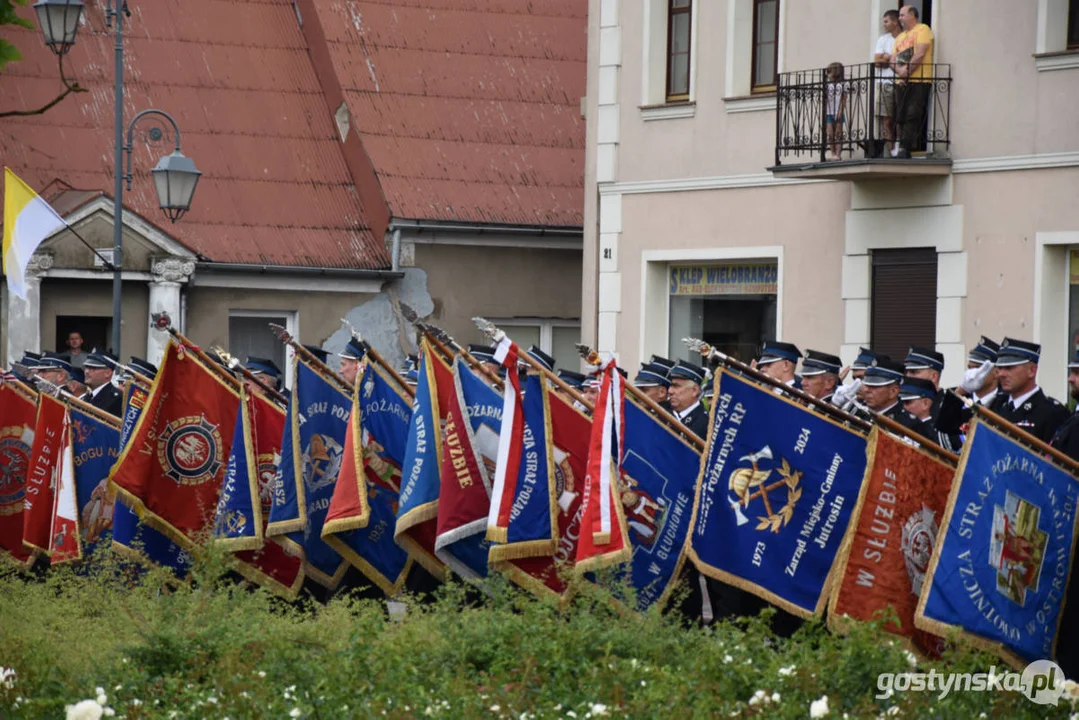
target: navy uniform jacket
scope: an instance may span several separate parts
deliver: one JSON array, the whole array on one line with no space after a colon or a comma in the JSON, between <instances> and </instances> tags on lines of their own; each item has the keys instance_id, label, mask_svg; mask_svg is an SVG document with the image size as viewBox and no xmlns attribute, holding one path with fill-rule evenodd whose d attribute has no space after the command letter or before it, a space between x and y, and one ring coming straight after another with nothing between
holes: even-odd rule
<instances>
[{"instance_id":1,"label":"navy uniform jacket","mask_svg":"<svg viewBox=\"0 0 1079 720\"><path fill-rule=\"evenodd\" d=\"M1065 454L1074 460L1079 461L1079 410L1076 411L1059 427L1052 440L1051 445Z\"/></svg>"},{"instance_id":2,"label":"navy uniform jacket","mask_svg":"<svg viewBox=\"0 0 1079 720\"><path fill-rule=\"evenodd\" d=\"M944 409L948 393L944 391L938 391L930 409L930 423L933 433L939 437L926 436L931 440L945 449L958 452L964 442L958 429L950 428L948 420L949 411ZM944 416L945 422L940 421Z\"/></svg>"},{"instance_id":3,"label":"navy uniform jacket","mask_svg":"<svg viewBox=\"0 0 1079 720\"><path fill-rule=\"evenodd\" d=\"M702 404L698 404L689 414L681 419L682 424L688 429L702 439L706 439L707 435L709 421L708 412Z\"/></svg>"},{"instance_id":4,"label":"navy uniform jacket","mask_svg":"<svg viewBox=\"0 0 1079 720\"><path fill-rule=\"evenodd\" d=\"M122 392L109 383L96 394L89 399L89 403L93 406L119 418L122 413L123 401L123 397Z\"/></svg>"},{"instance_id":5,"label":"navy uniform jacket","mask_svg":"<svg viewBox=\"0 0 1079 720\"><path fill-rule=\"evenodd\" d=\"M1079 675L1079 643L1073 641L1079 634L1079 582L1074 581L1074 573L1079 569L1073 556L1071 572L1073 581L1068 584L1058 637L1065 641L1059 642L1057 649L1057 662L1069 678ZM1052 440L1052 446L1079 462L1079 410L1068 418L1057 431Z\"/></svg>"},{"instance_id":6,"label":"navy uniform jacket","mask_svg":"<svg viewBox=\"0 0 1079 720\"><path fill-rule=\"evenodd\" d=\"M898 402L887 410L880 414L896 422L906 428L920 434L923 423L910 413L903 408L901 403Z\"/></svg>"},{"instance_id":7,"label":"navy uniform jacket","mask_svg":"<svg viewBox=\"0 0 1079 720\"><path fill-rule=\"evenodd\" d=\"M1052 440L1056 432L1069 418L1069 410L1058 401L1045 395L1040 388L1018 408L1014 407L1009 396L1005 393L1000 393L989 409L1047 444Z\"/></svg>"}]
</instances>

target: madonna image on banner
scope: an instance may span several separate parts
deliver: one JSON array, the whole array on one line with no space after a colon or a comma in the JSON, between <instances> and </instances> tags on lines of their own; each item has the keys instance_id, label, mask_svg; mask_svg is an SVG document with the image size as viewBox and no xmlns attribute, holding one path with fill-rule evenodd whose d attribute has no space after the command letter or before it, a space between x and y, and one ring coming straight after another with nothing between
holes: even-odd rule
<instances>
[{"instance_id":1,"label":"madonna image on banner","mask_svg":"<svg viewBox=\"0 0 1079 720\"><path fill-rule=\"evenodd\" d=\"M748 591L801 618L819 616L824 610L838 552L848 528L866 469L866 437L746 379L724 370L717 373L708 442L701 465L689 555L702 573Z\"/></svg>"},{"instance_id":2,"label":"madonna image on banner","mask_svg":"<svg viewBox=\"0 0 1079 720\"><path fill-rule=\"evenodd\" d=\"M941 635L956 630L977 645L995 652L1018 668L1032 661L1054 656L1076 536L1076 506L1079 496L1078 480L978 417L972 424L941 523L941 529L915 616L915 626Z\"/></svg>"}]
</instances>

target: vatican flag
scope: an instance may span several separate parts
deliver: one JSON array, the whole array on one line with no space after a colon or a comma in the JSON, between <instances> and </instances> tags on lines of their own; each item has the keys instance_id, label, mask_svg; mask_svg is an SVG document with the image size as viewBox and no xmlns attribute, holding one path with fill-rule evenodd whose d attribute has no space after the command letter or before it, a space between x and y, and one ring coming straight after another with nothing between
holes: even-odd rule
<instances>
[{"instance_id":1,"label":"vatican flag","mask_svg":"<svg viewBox=\"0 0 1079 720\"><path fill-rule=\"evenodd\" d=\"M26 300L25 272L31 257L43 240L67 225L57 212L9 169L5 167L3 241L3 267L9 291Z\"/></svg>"}]
</instances>

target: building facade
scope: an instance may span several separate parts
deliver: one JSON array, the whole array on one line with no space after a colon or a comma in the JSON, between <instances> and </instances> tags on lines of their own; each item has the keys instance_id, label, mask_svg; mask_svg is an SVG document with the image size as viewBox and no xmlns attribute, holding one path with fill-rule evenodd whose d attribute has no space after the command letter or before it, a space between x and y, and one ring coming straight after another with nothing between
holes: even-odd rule
<instances>
[{"instance_id":1,"label":"building facade","mask_svg":"<svg viewBox=\"0 0 1079 720\"><path fill-rule=\"evenodd\" d=\"M159 359L167 336L148 327L152 313L166 311L175 325L202 347L219 346L241 359L253 354L288 365L284 349L267 328L268 321L283 325L304 342L337 351L349 340L344 317L390 360L399 361L415 349L415 335L402 314L402 302L464 342L481 339L470 318L483 314L504 324L523 343L533 342L575 366L573 343L579 339L583 194L586 7L567 0L554 13L527 8L512 0L414 2L402 7L380 2L321 0L162 0L139 5L125 24L125 122L142 110L156 107L174 116L182 134L182 150L203 171L190 212L173 225L159 214L149 171L174 141L168 126L163 138L148 134L152 122L135 128L133 185L124 197L123 354ZM42 115L0 118L1 159L55 207L71 227L45 242L32 264L28 301L3 293L0 329L6 366L27 350L63 350L68 331L81 330L87 348L111 345L111 273L95 252L109 259L113 243L113 37L101 3L87 3L75 44L64 60L65 73L88 91L70 95ZM0 72L0 112L41 107L62 89L56 60L35 29L4 28L24 57Z\"/></svg>"},{"instance_id":2,"label":"building facade","mask_svg":"<svg viewBox=\"0 0 1079 720\"><path fill-rule=\"evenodd\" d=\"M909 344L934 345L946 356L945 384L956 385L965 366L965 352L981 335L1032 339L1042 344L1041 384L1052 394L1065 398L1066 359L1079 345L1079 269L1079 141L1074 122L1079 106L1079 4L1073 0L1039 0L990 11L981 3L923 0L914 4L935 35L931 97L922 116L922 145L908 159L872 158L870 139L883 137L868 90L880 88L872 63L884 12L901 4L887 1L802 3L790 0L594 0L590 1L583 312L583 336L605 350L617 350L626 367L655 353L688 358L682 337L699 337L747 361L762 340L778 339L840 355L849 364L862 344L901 354ZM827 65L845 65L845 133L839 162L826 158Z\"/></svg>"}]
</instances>

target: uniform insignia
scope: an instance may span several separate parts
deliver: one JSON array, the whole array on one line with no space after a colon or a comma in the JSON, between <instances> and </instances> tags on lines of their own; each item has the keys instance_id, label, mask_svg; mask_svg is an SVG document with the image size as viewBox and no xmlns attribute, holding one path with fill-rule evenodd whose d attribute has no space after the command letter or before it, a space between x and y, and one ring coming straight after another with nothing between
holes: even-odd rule
<instances>
[{"instance_id":1,"label":"uniform insignia","mask_svg":"<svg viewBox=\"0 0 1079 720\"><path fill-rule=\"evenodd\" d=\"M927 570L937 534L938 527L932 510L923 505L921 510L915 512L908 517L902 529L901 549L911 586L911 593L915 596L920 596L925 574Z\"/></svg>"},{"instance_id":2,"label":"uniform insignia","mask_svg":"<svg viewBox=\"0 0 1079 720\"><path fill-rule=\"evenodd\" d=\"M1039 528L1041 508L1008 490L1006 494L1004 506L995 504L988 562L996 569L996 590L1019 606L1024 607L1027 591L1038 593L1045 549L1048 542L1048 534Z\"/></svg>"},{"instance_id":3,"label":"uniform insignia","mask_svg":"<svg viewBox=\"0 0 1079 720\"><path fill-rule=\"evenodd\" d=\"M803 492L798 486L803 473L792 469L787 461L781 458L779 468L760 469L761 460L774 460L770 447L766 446L759 451L741 458L739 462L750 461L750 467L741 467L734 470L729 477L729 491L734 493L734 497L728 496L728 501L737 518L737 525L743 525L749 521L742 512L742 508L748 508L753 500L760 498L765 515L757 517L758 523L756 530L768 530L778 534L790 521L797 503ZM777 496L786 487L786 503L778 509L773 509L771 500L773 495ZM774 470L779 478L768 484Z\"/></svg>"},{"instance_id":4,"label":"uniform insignia","mask_svg":"<svg viewBox=\"0 0 1079 720\"><path fill-rule=\"evenodd\" d=\"M28 469L34 430L25 426L9 426L0 429L0 514L7 512L18 512L22 510L22 501L25 496L25 486L18 481L24 477Z\"/></svg>"},{"instance_id":5,"label":"uniform insignia","mask_svg":"<svg viewBox=\"0 0 1079 720\"><path fill-rule=\"evenodd\" d=\"M223 464L221 460L222 438L218 428L201 416L185 416L170 423L160 435L157 442L157 455L166 476L181 485L199 485L214 480Z\"/></svg>"},{"instance_id":6,"label":"uniform insignia","mask_svg":"<svg viewBox=\"0 0 1079 720\"><path fill-rule=\"evenodd\" d=\"M1032 403L1028 402L1023 405L1023 410L1029 412L1032 408Z\"/></svg>"}]
</instances>

